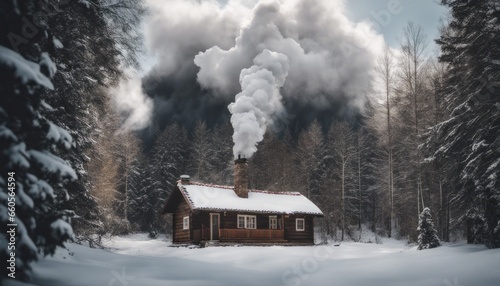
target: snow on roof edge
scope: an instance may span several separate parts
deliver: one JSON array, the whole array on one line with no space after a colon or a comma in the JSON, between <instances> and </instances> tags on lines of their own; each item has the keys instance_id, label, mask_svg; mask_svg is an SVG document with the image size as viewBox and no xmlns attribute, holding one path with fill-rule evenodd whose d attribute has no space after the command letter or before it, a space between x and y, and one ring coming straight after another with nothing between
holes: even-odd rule
<instances>
[{"instance_id":1,"label":"snow on roof edge","mask_svg":"<svg viewBox=\"0 0 500 286\"><path fill-rule=\"evenodd\" d=\"M238 211L243 212L262 213L285 214L303 214L323 216L324 215L320 209L311 201L307 197L303 196L300 192L275 192L263 190L249 190L249 194L251 193L258 194L281 195L285 197L299 197L302 199L306 200L305 203L312 205L318 210L316 211L306 211L302 210L286 211L283 209L279 210L265 209L247 209L243 208L223 207L197 206L187 191L186 186L194 186L205 187L215 189L229 190L234 191L231 193L235 195L233 186L221 185L209 184L197 182L192 181L185 185L179 179L177 182L177 186L181 192L181 193L189 205L191 209L195 210L218 211Z\"/></svg>"}]
</instances>

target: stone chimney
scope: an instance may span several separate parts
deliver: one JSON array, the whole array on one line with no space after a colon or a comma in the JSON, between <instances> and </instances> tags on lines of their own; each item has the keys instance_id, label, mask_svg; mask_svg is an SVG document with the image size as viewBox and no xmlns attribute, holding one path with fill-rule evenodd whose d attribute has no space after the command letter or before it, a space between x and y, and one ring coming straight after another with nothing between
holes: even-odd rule
<instances>
[{"instance_id":1,"label":"stone chimney","mask_svg":"<svg viewBox=\"0 0 500 286\"><path fill-rule=\"evenodd\" d=\"M188 175L181 175L180 178L182 184L185 185L189 185L190 183L190 176Z\"/></svg>"},{"instance_id":2,"label":"stone chimney","mask_svg":"<svg viewBox=\"0 0 500 286\"><path fill-rule=\"evenodd\" d=\"M242 198L248 198L248 168L247 159L243 157L242 159L240 155L238 155L238 159L235 160L234 173L234 190L237 195Z\"/></svg>"}]
</instances>

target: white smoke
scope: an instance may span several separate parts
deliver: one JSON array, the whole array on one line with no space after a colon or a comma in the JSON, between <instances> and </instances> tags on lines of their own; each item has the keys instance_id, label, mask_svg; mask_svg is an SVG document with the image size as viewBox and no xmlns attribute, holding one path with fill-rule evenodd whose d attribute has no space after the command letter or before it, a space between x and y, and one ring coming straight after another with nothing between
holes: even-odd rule
<instances>
[{"instance_id":1,"label":"white smoke","mask_svg":"<svg viewBox=\"0 0 500 286\"><path fill-rule=\"evenodd\" d=\"M214 113L212 107L218 108L234 100L234 95L240 92L239 76L242 70L253 65L253 60L266 49L286 55L289 61L289 66L287 79L280 90L287 113L294 115L301 127L314 118L322 120L325 125L332 117L354 119L366 102L366 96L372 85L374 69L378 56L383 52L384 38L374 30L369 21L353 22L347 18L343 0L150 0L146 0L151 12L145 26L147 47L157 60L157 64L147 73L145 84L147 91L154 99L155 119L165 122L181 121L189 123L198 118L217 123L225 114ZM273 120L282 124L283 120Z\"/></svg>"},{"instance_id":2,"label":"white smoke","mask_svg":"<svg viewBox=\"0 0 500 286\"><path fill-rule=\"evenodd\" d=\"M249 22L243 25L233 47L226 49L214 46L195 56L194 62L200 69L197 75L197 80L203 88L210 89L220 96L231 96L237 92L238 74L242 92L237 95L236 102L230 105L231 119L234 129L234 155L252 156L256 149L257 143L261 141L268 125L272 125L272 118L282 113L283 107L279 90L282 86L283 97L304 106L312 106L318 110L330 108L337 102L341 102L347 108L362 108L365 102L365 95L371 86L373 71L377 57L383 46L383 38L375 33L367 24L354 24L347 19L343 13L343 2L338 0L329 1L309 0L289 0L285 1L261 1L254 8ZM249 69L244 69L251 65L253 60L254 65ZM284 64L282 59L286 59L286 70ZM277 52L272 54L269 50Z\"/></svg>"},{"instance_id":3,"label":"white smoke","mask_svg":"<svg viewBox=\"0 0 500 286\"><path fill-rule=\"evenodd\" d=\"M116 90L113 92L114 96L114 100L117 111L123 115L125 119L122 125L122 129L129 130L139 130L147 126L150 122L153 104L152 100L143 93L141 79L136 75L127 78L123 78Z\"/></svg>"},{"instance_id":4,"label":"white smoke","mask_svg":"<svg viewBox=\"0 0 500 286\"><path fill-rule=\"evenodd\" d=\"M146 0L151 14L145 22L145 35L148 51L156 56L158 63L151 72L159 76L165 76L181 71L191 65L194 57L197 53L215 45L225 48L229 48L234 45L234 40L237 36L243 20L247 18L252 5L239 0L230 0L224 7L216 0Z\"/></svg>"},{"instance_id":5,"label":"white smoke","mask_svg":"<svg viewBox=\"0 0 500 286\"><path fill-rule=\"evenodd\" d=\"M194 60L196 65L200 67L197 78L202 87L213 90L218 94L224 96L233 96L239 88L237 76L240 70L251 65L253 58L265 49L271 50L287 55L290 62L289 78L283 88L283 97L321 108L329 107L335 99L342 98L346 105L358 107L362 107L365 100L363 95L370 87L377 56L383 49L384 43L382 35L376 34L367 23L351 23L343 13L343 2L338 0L327 1L311 0L289 0L285 1L261 1L254 7L250 22L243 26L234 46L228 49L215 46L197 55Z\"/></svg>"},{"instance_id":6,"label":"white smoke","mask_svg":"<svg viewBox=\"0 0 500 286\"><path fill-rule=\"evenodd\" d=\"M242 91L236 95L235 102L230 104L228 108L232 115L231 122L234 129L233 140L235 144L233 150L235 158L239 155L249 159L257 150L257 144L262 140L268 126L272 124L274 118L283 111L282 97L279 90L283 85L288 74L289 64L288 58L286 55L270 51L266 49L254 58L254 65L247 69L243 69L240 74L240 82Z\"/></svg>"}]
</instances>

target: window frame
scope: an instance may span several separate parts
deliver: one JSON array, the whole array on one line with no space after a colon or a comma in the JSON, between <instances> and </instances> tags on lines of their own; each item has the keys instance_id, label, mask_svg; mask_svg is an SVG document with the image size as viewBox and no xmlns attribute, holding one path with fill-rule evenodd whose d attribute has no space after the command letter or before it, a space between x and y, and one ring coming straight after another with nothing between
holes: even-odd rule
<instances>
[{"instance_id":1,"label":"window frame","mask_svg":"<svg viewBox=\"0 0 500 286\"><path fill-rule=\"evenodd\" d=\"M248 215L238 214L237 217L237 228L240 229L257 229L257 216L255 215ZM244 225L243 228L240 224L240 218L243 218L244 220ZM249 227L250 223L250 219L253 219L253 227Z\"/></svg>"},{"instance_id":2,"label":"window frame","mask_svg":"<svg viewBox=\"0 0 500 286\"><path fill-rule=\"evenodd\" d=\"M245 228L246 224L246 220L245 215L239 215L238 213L237 218L237 228L240 229L245 229L246 227ZM240 226L240 218L242 218L243 226Z\"/></svg>"},{"instance_id":3,"label":"window frame","mask_svg":"<svg viewBox=\"0 0 500 286\"><path fill-rule=\"evenodd\" d=\"M278 229L278 219L276 215L270 215L269 218L269 229ZM273 219L274 221L274 228L273 226L272 228L273 224L271 223Z\"/></svg>"},{"instance_id":4,"label":"window frame","mask_svg":"<svg viewBox=\"0 0 500 286\"><path fill-rule=\"evenodd\" d=\"M254 215L249 215L247 216L246 217L246 229L256 229L257 227L257 217ZM253 227L248 226L250 225L250 219L253 219Z\"/></svg>"},{"instance_id":5,"label":"window frame","mask_svg":"<svg viewBox=\"0 0 500 286\"><path fill-rule=\"evenodd\" d=\"M184 216L183 219L183 230L189 230L190 228L189 216Z\"/></svg>"},{"instance_id":6,"label":"window frame","mask_svg":"<svg viewBox=\"0 0 500 286\"><path fill-rule=\"evenodd\" d=\"M296 231L305 231L305 218L296 218ZM299 221L302 221L302 228L299 228Z\"/></svg>"}]
</instances>

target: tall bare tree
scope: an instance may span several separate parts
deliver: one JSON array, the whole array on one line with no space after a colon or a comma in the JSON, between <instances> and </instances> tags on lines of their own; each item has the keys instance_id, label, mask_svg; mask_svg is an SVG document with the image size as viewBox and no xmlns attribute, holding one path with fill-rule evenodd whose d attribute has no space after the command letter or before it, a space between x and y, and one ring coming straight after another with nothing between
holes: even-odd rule
<instances>
[{"instance_id":1,"label":"tall bare tree","mask_svg":"<svg viewBox=\"0 0 500 286\"><path fill-rule=\"evenodd\" d=\"M424 207L422 180L421 160L418 148L420 144L419 136L421 127L419 123L420 117L420 106L423 90L425 60L424 55L428 42L422 27L410 21L403 31L403 36L401 44L402 56L400 60L400 74L401 91L408 100L408 106L412 110L413 131L410 137L411 146L414 150L413 159L416 170L416 178L417 194L416 198L417 204L417 215L420 215L421 207Z\"/></svg>"},{"instance_id":2,"label":"tall bare tree","mask_svg":"<svg viewBox=\"0 0 500 286\"><path fill-rule=\"evenodd\" d=\"M394 187L393 154L394 147L393 145L392 130L391 107L391 96L395 82L395 67L396 61L394 56L389 47L386 46L382 55L378 60L377 72L378 78L384 90L385 96L385 109L387 125L385 132L385 141L387 153L387 185L390 209L390 220L388 232L388 236L392 237L392 230L395 224L394 201Z\"/></svg>"},{"instance_id":3,"label":"tall bare tree","mask_svg":"<svg viewBox=\"0 0 500 286\"><path fill-rule=\"evenodd\" d=\"M136 171L138 158L140 151L140 144L139 140L133 132L129 130L121 130L116 135L119 141L119 153L118 155L121 159L121 182L123 185L123 217L126 224L127 230L129 230L128 215L129 198L132 173Z\"/></svg>"},{"instance_id":4,"label":"tall bare tree","mask_svg":"<svg viewBox=\"0 0 500 286\"><path fill-rule=\"evenodd\" d=\"M118 190L119 186L120 172L120 167L116 155L119 148L119 143L115 134L119 125L118 115L111 106L109 99L106 103L106 109L110 112L102 113L98 117L98 125L91 138L95 143L96 148L93 149L87 154L90 159L85 167L89 174L91 194L97 199L102 223L104 224L98 229L93 230L100 235L107 233L114 233L115 224L118 220L115 210L115 204L119 194Z\"/></svg>"},{"instance_id":5,"label":"tall bare tree","mask_svg":"<svg viewBox=\"0 0 500 286\"><path fill-rule=\"evenodd\" d=\"M356 154L356 146L354 133L349 125L344 122L333 122L328 133L329 148L331 149L335 164L334 171L335 175L337 175L340 180L341 206L341 240L344 240L346 225L346 217L347 189L348 179L354 175L355 171L350 167L354 164L350 164L352 159Z\"/></svg>"}]
</instances>

